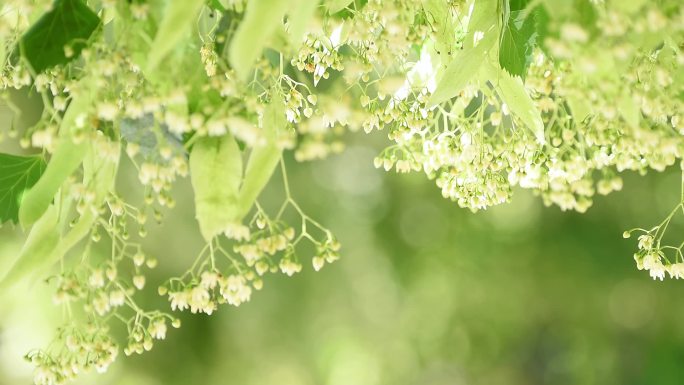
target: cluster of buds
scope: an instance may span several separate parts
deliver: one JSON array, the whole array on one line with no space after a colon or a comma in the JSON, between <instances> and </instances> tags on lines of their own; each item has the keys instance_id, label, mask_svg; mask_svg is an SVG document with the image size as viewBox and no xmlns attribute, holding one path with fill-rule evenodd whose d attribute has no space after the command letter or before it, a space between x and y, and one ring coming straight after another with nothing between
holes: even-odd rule
<instances>
[{"instance_id":1,"label":"cluster of buds","mask_svg":"<svg viewBox=\"0 0 684 385\"><path fill-rule=\"evenodd\" d=\"M684 259L681 258L681 249L676 249L675 261L682 260L682 262L677 262L671 263L665 253L666 247L661 247L660 245L662 234L655 237L659 232L659 227L657 227L651 232L646 232L638 237L638 250L634 255L635 262L639 270L647 270L649 274L654 280L658 279L663 281L667 272L672 279L684 279ZM627 231L623 234L626 239L631 236L631 232Z\"/></svg>"},{"instance_id":2,"label":"cluster of buds","mask_svg":"<svg viewBox=\"0 0 684 385\"><path fill-rule=\"evenodd\" d=\"M164 286L160 287L159 294L167 294L172 310L182 311L188 309L193 313L203 313L210 315L217 310L218 305L226 303L234 306L238 306L251 300L252 288L257 289L261 288L261 280L251 271L244 274L233 274L226 276L215 270L207 270L201 273L199 279L169 291Z\"/></svg>"},{"instance_id":3,"label":"cluster of buds","mask_svg":"<svg viewBox=\"0 0 684 385\"><path fill-rule=\"evenodd\" d=\"M154 345L154 340L164 340L168 329L167 322L168 320L174 328L179 328L181 324L179 319L170 316L165 314L160 314L156 312L142 314L132 319L133 323L129 325L129 332L128 343L124 350L124 355L129 356L134 353L141 354L152 349Z\"/></svg>"},{"instance_id":4,"label":"cluster of buds","mask_svg":"<svg viewBox=\"0 0 684 385\"><path fill-rule=\"evenodd\" d=\"M105 372L118 355L118 346L113 340L107 327L90 323L85 325L74 326L61 330L58 339L64 347L59 354L53 354L43 351L34 351L27 354L26 359L36 366L34 373L34 383L38 385L59 385L73 379L79 374L94 369L100 373Z\"/></svg>"},{"instance_id":5,"label":"cluster of buds","mask_svg":"<svg viewBox=\"0 0 684 385\"><path fill-rule=\"evenodd\" d=\"M316 255L312 259L312 265L315 271L321 270L325 263L333 263L339 259L339 251L341 247L340 243L331 236L329 236L324 243L317 246L317 251Z\"/></svg>"},{"instance_id":6,"label":"cluster of buds","mask_svg":"<svg viewBox=\"0 0 684 385\"><path fill-rule=\"evenodd\" d=\"M326 37L317 38L311 35L307 36L297 56L292 59L291 64L296 67L300 71L305 71L313 74L315 86L322 79L328 79L330 75L329 69L340 71L344 69L338 52L339 36L340 31L336 30L330 38Z\"/></svg>"}]
</instances>

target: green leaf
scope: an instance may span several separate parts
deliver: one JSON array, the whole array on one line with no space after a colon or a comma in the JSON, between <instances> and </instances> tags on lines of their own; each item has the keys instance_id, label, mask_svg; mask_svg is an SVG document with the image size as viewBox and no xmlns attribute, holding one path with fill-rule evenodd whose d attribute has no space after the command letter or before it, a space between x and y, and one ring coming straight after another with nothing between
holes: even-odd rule
<instances>
[{"instance_id":1,"label":"green leaf","mask_svg":"<svg viewBox=\"0 0 684 385\"><path fill-rule=\"evenodd\" d=\"M58 146L45 169L43 174L33 186L23 196L19 211L19 218L22 226L26 227L34 223L43 215L50 205L54 197L64 181L81 163L87 148L86 143L75 144L70 138L64 138Z\"/></svg>"},{"instance_id":2,"label":"green leaf","mask_svg":"<svg viewBox=\"0 0 684 385\"><path fill-rule=\"evenodd\" d=\"M8 273L0 283L0 289L10 286L30 273L43 270L56 262L83 239L90 234L96 221L99 217L96 211L89 209L79 216L75 222L68 226L68 230L63 235L61 229L68 217L70 198L65 198L63 193L61 202L56 198L54 203L48 205L31 229L18 258ZM90 146L86 146L85 157L83 161L83 184L89 186L94 193L92 207L99 208L104 203L107 196L114 188L119 161L118 157L114 159L99 156L98 152L99 146L89 141ZM120 151L120 143L112 144Z\"/></svg>"},{"instance_id":3,"label":"green leaf","mask_svg":"<svg viewBox=\"0 0 684 385\"><path fill-rule=\"evenodd\" d=\"M5 65L6 53L5 38L4 34L0 33L0 70L2 70L3 69Z\"/></svg>"},{"instance_id":4,"label":"green leaf","mask_svg":"<svg viewBox=\"0 0 684 385\"><path fill-rule=\"evenodd\" d=\"M573 9L574 8L576 15L577 20L578 20L582 27L586 29L594 37L598 32L597 22L599 18L599 15L595 5L591 0L575 0Z\"/></svg>"},{"instance_id":5,"label":"green leaf","mask_svg":"<svg viewBox=\"0 0 684 385\"><path fill-rule=\"evenodd\" d=\"M46 161L40 156L31 156L25 157L0 153L0 224L7 221L18 222L19 205L22 194L36 183L46 168Z\"/></svg>"},{"instance_id":6,"label":"green leaf","mask_svg":"<svg viewBox=\"0 0 684 385\"><path fill-rule=\"evenodd\" d=\"M436 30L435 41L435 46L443 62L446 63L451 55L457 50L456 41L456 26L455 21L450 12L450 4L441 0L422 0L422 6L432 26Z\"/></svg>"},{"instance_id":7,"label":"green leaf","mask_svg":"<svg viewBox=\"0 0 684 385\"><path fill-rule=\"evenodd\" d=\"M105 200L109 193L113 192L120 159L119 157L112 159L105 157L98 156L97 149L97 145L89 147L83 162L83 184L89 186L94 194L93 199L90 203L92 207L99 208L105 203ZM77 218L75 224L71 225L69 229L59 241L54 250L49 257L48 262L51 263L60 259L70 250L91 232L94 224L99 217L93 210L88 210ZM120 143L115 143L116 149L120 152Z\"/></svg>"},{"instance_id":8,"label":"green leaf","mask_svg":"<svg viewBox=\"0 0 684 385\"><path fill-rule=\"evenodd\" d=\"M356 13L353 11L358 11L362 9L368 2L368 0L326 0L325 3L328 14L329 14L337 18L347 19L352 17ZM344 6L340 4L345 3Z\"/></svg>"},{"instance_id":9,"label":"green leaf","mask_svg":"<svg viewBox=\"0 0 684 385\"><path fill-rule=\"evenodd\" d=\"M51 67L67 63L77 57L85 46L87 41L100 24L100 19L91 9L80 0L56 0L51 10L43 15L24 35L20 41L21 52L37 74ZM65 52L65 46L69 46L74 53L68 57Z\"/></svg>"},{"instance_id":10,"label":"green leaf","mask_svg":"<svg viewBox=\"0 0 684 385\"><path fill-rule=\"evenodd\" d=\"M84 140L76 144L72 138L76 125L76 119L88 112L97 96L96 88L97 84L88 77L83 77L74 88L78 90L68 107L61 121L59 131L59 141L44 173L32 188L27 191L23 198L19 211L19 220L22 226L27 227L40 218L51 203L55 195L67 177L73 173L80 165L87 149L87 144Z\"/></svg>"},{"instance_id":11,"label":"green leaf","mask_svg":"<svg viewBox=\"0 0 684 385\"><path fill-rule=\"evenodd\" d=\"M249 75L257 58L261 55L269 40L282 24L282 20L288 9L290 3L286 0L254 0L248 2L243 20L238 27L229 49L229 60L232 66L235 70L239 78L246 79Z\"/></svg>"},{"instance_id":12,"label":"green leaf","mask_svg":"<svg viewBox=\"0 0 684 385\"><path fill-rule=\"evenodd\" d=\"M468 26L468 31L462 49L456 53L449 63L438 83L437 87L428 102L428 106L434 106L458 95L463 89L478 73L482 64L487 58L487 52L495 44L496 36L495 20L492 16L496 11L497 0L479 0L474 3L474 8ZM483 37L474 45L474 39L475 33L484 33Z\"/></svg>"},{"instance_id":13,"label":"green leaf","mask_svg":"<svg viewBox=\"0 0 684 385\"><path fill-rule=\"evenodd\" d=\"M641 111L640 107L634 100L629 92L625 92L617 99L617 106L621 116L630 128L638 128L640 124L641 115Z\"/></svg>"},{"instance_id":14,"label":"green leaf","mask_svg":"<svg viewBox=\"0 0 684 385\"><path fill-rule=\"evenodd\" d=\"M434 92L431 96L428 102L428 106L433 106L457 96L474 77L478 72L483 63L487 58L486 51L495 43L495 32L491 28L485 35L483 39L475 47L471 47L458 51L444 72Z\"/></svg>"},{"instance_id":15,"label":"green leaf","mask_svg":"<svg viewBox=\"0 0 684 385\"><path fill-rule=\"evenodd\" d=\"M488 62L483 68L483 75L492 83L501 99L508 107L511 113L519 118L522 122L533 134L539 143L545 143L544 129L544 125L541 114L534 104L525 88L521 78L512 76L504 70L496 67Z\"/></svg>"},{"instance_id":16,"label":"green leaf","mask_svg":"<svg viewBox=\"0 0 684 385\"><path fill-rule=\"evenodd\" d=\"M285 129L287 122L282 100L278 99L273 99L264 112L263 121L263 128L266 139L266 144L253 148L250 154L248 162L246 167L244 180L240 192L238 207L238 219L242 219L247 214L272 175L281 158L282 150L277 144L277 139L281 131Z\"/></svg>"},{"instance_id":17,"label":"green leaf","mask_svg":"<svg viewBox=\"0 0 684 385\"><path fill-rule=\"evenodd\" d=\"M89 187L94 194L91 204L96 208L103 204L108 194L113 191L119 164L120 156L115 158L103 157L98 154L99 144L94 142L88 149L83 161L83 184ZM117 142L106 143L112 147L112 151L118 155L121 151L121 144ZM98 140L105 141L107 139L99 138Z\"/></svg>"},{"instance_id":18,"label":"green leaf","mask_svg":"<svg viewBox=\"0 0 684 385\"><path fill-rule=\"evenodd\" d=\"M496 18L494 16L498 11L499 0L473 0L473 8L469 19L466 37L463 42L464 48L473 48L475 39L474 38L475 33L484 32L488 31L494 27L498 27Z\"/></svg>"},{"instance_id":19,"label":"green leaf","mask_svg":"<svg viewBox=\"0 0 684 385\"><path fill-rule=\"evenodd\" d=\"M582 122L588 117L592 114L592 107L588 100L582 95L577 95L573 93L565 96L565 100L569 107L573 118L576 123Z\"/></svg>"},{"instance_id":20,"label":"green leaf","mask_svg":"<svg viewBox=\"0 0 684 385\"><path fill-rule=\"evenodd\" d=\"M289 40L292 45L300 44L305 33L308 25L313 17L318 6L318 0L300 0L292 7L292 11L288 14L289 34Z\"/></svg>"},{"instance_id":21,"label":"green leaf","mask_svg":"<svg viewBox=\"0 0 684 385\"><path fill-rule=\"evenodd\" d=\"M527 14L525 10L511 10L505 19L501 34L499 48L499 63L501 67L513 75L523 77L532 59L532 54L537 42L537 34L535 17L536 13L534 11Z\"/></svg>"},{"instance_id":22,"label":"green leaf","mask_svg":"<svg viewBox=\"0 0 684 385\"><path fill-rule=\"evenodd\" d=\"M195 195L196 215L204 239L208 241L221 233L230 225L238 221L237 214L237 206L239 190L242 177L242 162L241 153L236 141L230 134L222 137L208 137L199 139L193 146L190 156L190 168L191 180Z\"/></svg>"},{"instance_id":23,"label":"green leaf","mask_svg":"<svg viewBox=\"0 0 684 385\"><path fill-rule=\"evenodd\" d=\"M0 291L1 291L11 286L28 274L35 271L43 268L53 260L51 256L60 239L59 224L59 209L54 205L50 205L43 215L35 224L32 228L21 250L17 259L8 272L0 282Z\"/></svg>"},{"instance_id":24,"label":"green leaf","mask_svg":"<svg viewBox=\"0 0 684 385\"><path fill-rule=\"evenodd\" d=\"M147 63L145 67L145 73L149 75L154 75L153 72L168 53L179 44L178 43L190 29L193 24L197 22L197 15L205 2L204 0L170 0L165 11L164 16L158 28L147 59Z\"/></svg>"}]
</instances>

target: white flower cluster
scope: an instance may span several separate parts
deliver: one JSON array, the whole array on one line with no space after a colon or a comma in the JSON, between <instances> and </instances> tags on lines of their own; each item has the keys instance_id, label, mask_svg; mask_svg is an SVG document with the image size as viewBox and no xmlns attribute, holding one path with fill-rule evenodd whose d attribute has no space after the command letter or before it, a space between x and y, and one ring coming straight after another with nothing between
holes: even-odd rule
<instances>
[{"instance_id":1,"label":"white flower cluster","mask_svg":"<svg viewBox=\"0 0 684 385\"><path fill-rule=\"evenodd\" d=\"M399 20L403 11L400 5L385 6L382 16L378 15L375 1L370 1L366 7L357 11L350 23L367 23L364 28L354 28L341 39L355 49L353 58L344 58L345 78L351 86L361 81L360 105L369 113L361 124L366 132L388 129L388 138L394 142L375 159L375 167L401 172L422 171L438 185L444 196L474 211L509 201L514 186L535 190L546 205L555 205L564 210L587 211L596 193L604 195L622 188L621 172L629 169L643 174L651 170L662 171L684 157L683 103L681 97L681 67L684 61L679 42L684 28L684 6L672 3L666 12L661 5L643 4L636 13L597 2L587 10L593 19L576 20L569 14L551 21L547 37L541 41L524 78L524 86L536 110L540 112L544 127L543 138L529 131L519 111L511 111L496 88L497 80L479 81L476 75L457 97L434 108L428 108L427 101L435 88L431 80L452 53L440 52L440 24L454 20L467 20L466 10L454 5L444 20L433 20L428 30L413 28L417 37L435 42L434 52L424 48L419 58L403 55L403 49L375 51L374 47L389 47L398 40L389 37L391 28L385 17ZM663 279L666 273L680 279L684 264L680 247L659 247L660 234L655 233L658 246L641 247L635 256L640 268L649 270L654 278ZM393 78L397 75L406 79L405 84L394 93ZM459 45L468 31L455 31L453 38ZM674 250L676 255L670 263L665 256L664 250ZM658 229L667 228L671 215ZM375 31L361 37L359 31ZM395 53L391 60L383 58Z\"/></svg>"},{"instance_id":2,"label":"white flower cluster","mask_svg":"<svg viewBox=\"0 0 684 385\"><path fill-rule=\"evenodd\" d=\"M336 98L325 96L318 97L311 93L306 99L310 104L308 112L306 106L303 111L305 118L298 122L297 129L299 136L299 141L294 153L296 161L308 161L326 158L330 154L340 153L345 148L341 138L347 128L355 132L353 111L349 107L350 100L341 101Z\"/></svg>"},{"instance_id":3,"label":"white flower cluster","mask_svg":"<svg viewBox=\"0 0 684 385\"><path fill-rule=\"evenodd\" d=\"M52 354L42 351L36 351L28 353L26 358L36 366L34 374L34 383L38 385L59 385L73 379L81 373L94 369L101 374L106 371L110 364L114 362L118 354L118 347L111 337L108 328L94 324L89 324L84 327L74 327L65 329L60 332L59 340L64 345L64 349L58 354Z\"/></svg>"},{"instance_id":4,"label":"white flower cluster","mask_svg":"<svg viewBox=\"0 0 684 385\"><path fill-rule=\"evenodd\" d=\"M129 356L135 353L140 354L153 348L154 344L154 340L162 340L166 338L166 334L168 329L167 324L167 320L171 320L171 325L175 328L180 328L180 320L172 317L166 314L162 314L157 312L153 312L136 318L128 326L129 330L128 343L124 350L124 355Z\"/></svg>"},{"instance_id":5,"label":"white flower cluster","mask_svg":"<svg viewBox=\"0 0 684 385\"><path fill-rule=\"evenodd\" d=\"M276 219L269 218L260 207L249 222L250 227L236 224L230 227L226 234L233 244L232 253L223 248L216 240L211 241L199 256L192 269L179 278L173 278L159 288L159 294L167 296L173 311L190 310L191 313L204 313L209 315L215 312L220 304L240 305L250 300L253 290L260 290L263 286L263 276L267 273L275 273L279 271L288 276L301 272L303 265L299 262L296 252L299 243L306 239L315 245L317 252L312 259L313 268L318 271L327 263L331 263L339 259L340 244L334 238L331 233L300 211L299 207L288 196ZM302 232L298 233L279 218L290 206L302 217ZM318 241L307 231L307 226L316 228L324 234L324 240Z\"/></svg>"},{"instance_id":6,"label":"white flower cluster","mask_svg":"<svg viewBox=\"0 0 684 385\"><path fill-rule=\"evenodd\" d=\"M664 252L670 247L660 247L660 239L655 238L653 232L646 232L638 237L638 252L633 255L639 270L647 270L653 279L658 279L662 281L667 273L674 279L684 279L684 260L682 257L680 248L674 248L678 251L675 257L675 261L680 260L671 264ZM629 237L629 233L625 233L626 237Z\"/></svg>"},{"instance_id":7,"label":"white flower cluster","mask_svg":"<svg viewBox=\"0 0 684 385\"><path fill-rule=\"evenodd\" d=\"M142 290L145 285L144 267L153 268L158 264L156 259L145 256L138 244L128 243L124 225L119 225L128 215L141 222L140 214L131 212L132 208L118 198L113 196L107 199L107 205L110 209L110 225L101 227L113 243L112 250L118 250L107 263L92 266L88 263L79 264L49 279L57 288L52 301L73 310L75 305L81 307L92 323L82 324L75 319L68 322L68 327L62 328L48 350L40 350L30 353L28 357L35 365L35 384L61 384L92 368L103 373L118 355L118 346L110 332L106 321L111 318L122 321L128 329L128 345L123 349L126 355L151 350L154 339L164 339L167 331L166 320L170 320L174 326L179 327L179 321L169 315L157 311L149 312L143 311L134 301L135 290ZM82 185L75 183L72 189L77 201L88 194ZM101 238L95 229L89 239L90 243L99 242ZM124 273L129 271L120 264L125 260L130 263L131 277ZM90 261L86 254L82 261Z\"/></svg>"},{"instance_id":8,"label":"white flower cluster","mask_svg":"<svg viewBox=\"0 0 684 385\"><path fill-rule=\"evenodd\" d=\"M526 88L545 123L543 144L528 131L520 117L513 113L489 84L471 83L458 98L431 110L425 106L425 88L409 99L398 95L385 100L378 85L376 98L362 97L360 103L372 113L363 124L366 131L389 127L389 137L396 144L383 152L375 161L375 166L405 172L423 170L429 178L434 178L443 195L474 211L509 201L513 185L535 190L547 205L554 204L565 210L587 211L595 193L606 194L622 188L622 182L617 173L626 170L645 172L650 168L660 171L673 164L684 155L684 145L679 126L683 109L679 89L673 83L673 75L684 60L680 51L667 45L652 52L640 50L639 42L627 46L623 34L607 33L607 37L589 40L589 33L576 24L563 24L559 39L550 39L546 43L559 52L552 59L541 52L537 53L525 80ZM672 36L682 29L682 19L675 14L669 20L652 8L637 24L656 33ZM624 62L622 76L613 71L611 65L618 60ZM594 71L576 67L589 60L596 60ZM614 11L603 17L616 18ZM647 23L651 19L660 21L654 25ZM606 22L602 17L597 23Z\"/></svg>"},{"instance_id":9,"label":"white flower cluster","mask_svg":"<svg viewBox=\"0 0 684 385\"><path fill-rule=\"evenodd\" d=\"M339 252L341 245L336 239L328 238L324 243L317 245L317 251L316 255L312 259L312 265L315 271L321 270L326 263L332 263L339 259Z\"/></svg>"},{"instance_id":10,"label":"white flower cluster","mask_svg":"<svg viewBox=\"0 0 684 385\"><path fill-rule=\"evenodd\" d=\"M201 273L199 282L187 285L178 291L171 291L167 294L173 311L177 310L181 311L189 309L191 313L204 313L210 315L217 310L217 305L227 303L234 306L239 306L239 305L250 300L252 292L252 287L256 288L258 284L253 282L251 287L248 281L254 279L254 274L240 275L236 274L232 274L228 276L222 276L219 272L207 270Z\"/></svg>"},{"instance_id":11,"label":"white flower cluster","mask_svg":"<svg viewBox=\"0 0 684 385\"><path fill-rule=\"evenodd\" d=\"M341 29L337 28L330 37L325 36L318 38L310 35L306 37L296 57L292 59L291 64L296 67L300 71L305 71L313 74L314 86L322 79L328 79L330 75L329 69L341 71L345 68L341 63L338 51Z\"/></svg>"}]
</instances>

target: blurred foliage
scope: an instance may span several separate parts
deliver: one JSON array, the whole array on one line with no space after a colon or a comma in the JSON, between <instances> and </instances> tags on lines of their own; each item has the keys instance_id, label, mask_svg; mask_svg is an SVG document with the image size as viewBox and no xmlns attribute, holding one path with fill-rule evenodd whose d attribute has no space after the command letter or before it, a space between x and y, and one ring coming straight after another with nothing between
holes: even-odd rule
<instances>
[{"instance_id":1,"label":"blurred foliage","mask_svg":"<svg viewBox=\"0 0 684 385\"><path fill-rule=\"evenodd\" d=\"M624 190L599 200L587 214L562 213L556 208L546 208L526 191L517 191L511 204L473 214L443 199L437 189L417 175L387 173L372 168L372 159L383 144L380 135L369 137L351 137L347 152L313 164L291 164L291 191L305 208L331 226L343 244L341 261L316 273L309 267L292 279L274 275L253 299L239 308L223 307L212 317L179 313L184 327L171 331L160 347L144 355L117 361L107 374L85 376L77 383L130 385L233 384L246 385L507 384L680 384L683 377L681 362L684 358L684 331L679 325L684 313L684 290L677 281L654 281L634 268L629 256L636 240L622 240L621 232L635 223L655 223L679 197L666 195L679 183L677 170L645 177L627 176ZM46 343L61 315L46 303L50 289L41 281L32 283L24 295L6 296L0 303L0 384L29 383L32 367L17 358L31 347ZM167 213L163 227L150 228L146 248L165 262L148 278L151 286L183 270L202 240L194 220L190 181L186 179L177 184L178 206ZM7 266L18 246L19 230L6 226L0 230L0 266ZM281 186L274 180L260 200L265 205L278 201ZM122 185L135 186L134 173L121 172ZM144 300L164 308L168 303L161 297L152 296Z\"/></svg>"}]
</instances>

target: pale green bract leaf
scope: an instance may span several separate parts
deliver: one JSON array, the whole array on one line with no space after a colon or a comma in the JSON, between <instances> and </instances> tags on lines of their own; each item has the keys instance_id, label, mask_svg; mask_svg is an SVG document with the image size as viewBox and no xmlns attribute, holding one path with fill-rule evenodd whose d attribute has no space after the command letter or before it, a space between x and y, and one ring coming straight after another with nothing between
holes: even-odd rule
<instances>
[{"instance_id":1,"label":"pale green bract leaf","mask_svg":"<svg viewBox=\"0 0 684 385\"><path fill-rule=\"evenodd\" d=\"M197 32L199 35L201 41L211 41L215 38L215 34L219 28L222 22L222 18L224 17L225 9L217 9L215 11L208 7L206 7L200 12L197 23ZM216 7L224 8L220 4L216 4ZM213 4L209 5L213 7Z\"/></svg>"},{"instance_id":2,"label":"pale green bract leaf","mask_svg":"<svg viewBox=\"0 0 684 385\"><path fill-rule=\"evenodd\" d=\"M428 102L428 106L434 106L450 99L458 95L470 81L474 79L479 72L485 58L484 52L494 45L496 34L491 28L477 46L460 50L455 56L444 72L434 92L431 96Z\"/></svg>"},{"instance_id":3,"label":"pale green bract leaf","mask_svg":"<svg viewBox=\"0 0 684 385\"><path fill-rule=\"evenodd\" d=\"M0 68L4 67L5 63L6 55L6 48L4 44L0 44ZM0 41L4 41L5 40L5 36L2 34L0 34Z\"/></svg>"},{"instance_id":4,"label":"pale green bract leaf","mask_svg":"<svg viewBox=\"0 0 684 385\"><path fill-rule=\"evenodd\" d=\"M485 70L486 78L492 83L501 99L508 107L512 114L517 116L523 123L526 127L532 131L538 143L545 144L544 125L540 112L535 106L533 102L525 88L521 78L512 76L506 71L489 63L483 67Z\"/></svg>"},{"instance_id":5,"label":"pale green bract leaf","mask_svg":"<svg viewBox=\"0 0 684 385\"><path fill-rule=\"evenodd\" d=\"M496 26L496 18L492 17L492 16L497 14L498 0L474 0L472 4L472 11L468 22L467 35L463 43L464 48L469 48L475 46L474 41L474 35L478 32L485 32Z\"/></svg>"},{"instance_id":6,"label":"pale green bract leaf","mask_svg":"<svg viewBox=\"0 0 684 385\"><path fill-rule=\"evenodd\" d=\"M278 135L285 127L287 122L282 101L278 99L273 99L264 112L263 121L263 129L266 139L266 144L253 148L250 154L245 173L245 177L242 185L238 207L238 215L241 220L249 211L259 195L269 180L281 158L282 149L278 147L277 142Z\"/></svg>"},{"instance_id":7,"label":"pale green bract leaf","mask_svg":"<svg viewBox=\"0 0 684 385\"><path fill-rule=\"evenodd\" d=\"M229 226L238 221L237 214L237 206L239 190L242 177L242 162L241 153L236 141L230 134L222 137L209 137L200 139L193 147L190 156L190 168L191 180L195 195L196 215L203 238L208 241L221 233Z\"/></svg>"},{"instance_id":8,"label":"pale green bract leaf","mask_svg":"<svg viewBox=\"0 0 684 385\"><path fill-rule=\"evenodd\" d=\"M197 16L201 8L205 4L205 0L169 0L164 16L157 31L148 55L145 73L152 74L162 60L178 43L189 30L193 23L197 23Z\"/></svg>"},{"instance_id":9,"label":"pale green bract leaf","mask_svg":"<svg viewBox=\"0 0 684 385\"><path fill-rule=\"evenodd\" d=\"M30 273L41 269L51 260L51 256L60 239L59 225L59 209L54 205L50 205L32 228L21 250L17 259L8 272L0 282L0 292L13 285Z\"/></svg>"},{"instance_id":10,"label":"pale green bract leaf","mask_svg":"<svg viewBox=\"0 0 684 385\"><path fill-rule=\"evenodd\" d=\"M308 25L313 17L317 7L319 5L317 0L299 0L288 15L289 33L289 42L294 45L300 43L306 31Z\"/></svg>"},{"instance_id":11,"label":"pale green bract leaf","mask_svg":"<svg viewBox=\"0 0 684 385\"><path fill-rule=\"evenodd\" d=\"M108 193L113 190L118 168L118 159L112 160L106 157L99 156L95 146L88 146L83 162L84 176L83 184L91 186L94 195L91 207L79 216L75 224L68 226L68 231L61 237L61 230L60 217L67 218L68 208L68 200L64 199L60 208L51 203L44 213L33 226L17 260L1 283L0 288L12 285L31 273L42 271L58 261L70 250L89 235L99 215L94 211L103 204ZM116 144L118 150L120 145Z\"/></svg>"},{"instance_id":12,"label":"pale green bract leaf","mask_svg":"<svg viewBox=\"0 0 684 385\"><path fill-rule=\"evenodd\" d=\"M58 208L53 204L49 205L43 214L33 226L17 260L0 284L0 288L11 286L32 272L39 272L56 262L90 233L98 216L92 208L83 213L64 236L60 236L60 215L65 217L67 211L65 202L62 202L62 206ZM95 194L91 203L93 208L98 208L103 204L108 192L113 190L119 160L112 161L97 154L96 149L90 146L84 159L84 183L92 187Z\"/></svg>"},{"instance_id":13,"label":"pale green bract leaf","mask_svg":"<svg viewBox=\"0 0 684 385\"><path fill-rule=\"evenodd\" d=\"M432 26L436 31L435 42L435 46L443 62L447 62L447 60L456 49L456 25L449 9L449 4L441 0L422 0L423 8L430 19Z\"/></svg>"},{"instance_id":14,"label":"pale green bract leaf","mask_svg":"<svg viewBox=\"0 0 684 385\"><path fill-rule=\"evenodd\" d=\"M491 15L496 13L496 0L477 0L473 6L473 11L468 26L468 33L463 45L463 49L458 51L445 70L438 83L437 87L428 102L428 106L434 106L457 96L472 79L479 73L479 69L486 57L486 53L494 44L498 36ZM477 43L473 45L476 31L483 34ZM433 2L426 1L425 5Z\"/></svg>"},{"instance_id":15,"label":"pale green bract leaf","mask_svg":"<svg viewBox=\"0 0 684 385\"><path fill-rule=\"evenodd\" d=\"M620 114L627 123L631 128L635 128L639 127L640 120L641 114L640 107L634 101L629 93L623 93L618 100L617 106Z\"/></svg>"},{"instance_id":16,"label":"pale green bract leaf","mask_svg":"<svg viewBox=\"0 0 684 385\"><path fill-rule=\"evenodd\" d=\"M76 120L88 111L95 99L96 95L95 89L96 85L86 77L79 82L79 87L83 87L78 95L72 101L62 119L59 131L59 142L57 148L49 161L44 173L34 186L25 193L22 199L19 210L19 222L25 228L37 221L49 206L65 179L74 172L81 163L87 149L85 142L75 143L72 138L72 134L76 125Z\"/></svg>"},{"instance_id":17,"label":"pale green bract leaf","mask_svg":"<svg viewBox=\"0 0 684 385\"><path fill-rule=\"evenodd\" d=\"M289 4L288 0L252 0L247 3L243 21L240 24L233 38L229 51L229 61L239 77L243 80L247 78L252 68L255 61L260 55L274 33L282 23L283 18L287 11Z\"/></svg>"},{"instance_id":18,"label":"pale green bract leaf","mask_svg":"<svg viewBox=\"0 0 684 385\"><path fill-rule=\"evenodd\" d=\"M98 156L96 147L90 146L83 161L84 185L91 186L91 190L94 194L93 201L91 202L92 208L98 208L103 205L108 194L113 191L119 164L119 157L113 160L106 157ZM79 217L77 221L60 240L49 259L51 263L60 259L70 250L90 233L95 222L99 216L94 211L94 209L89 209L84 214ZM117 150L120 151L120 143L115 144Z\"/></svg>"},{"instance_id":19,"label":"pale green bract leaf","mask_svg":"<svg viewBox=\"0 0 684 385\"><path fill-rule=\"evenodd\" d=\"M19 209L19 220L22 226L25 228L36 222L47 210L60 187L67 177L72 174L81 163L86 151L86 144L82 142L78 144L74 143L70 138L62 138L56 150L47 165L45 171L36 184L25 193L21 201Z\"/></svg>"},{"instance_id":20,"label":"pale green bract leaf","mask_svg":"<svg viewBox=\"0 0 684 385\"><path fill-rule=\"evenodd\" d=\"M577 123L581 122L585 119L592 114L592 109L590 103L584 98L578 95L568 95L564 98L569 107L573 118Z\"/></svg>"}]
</instances>

